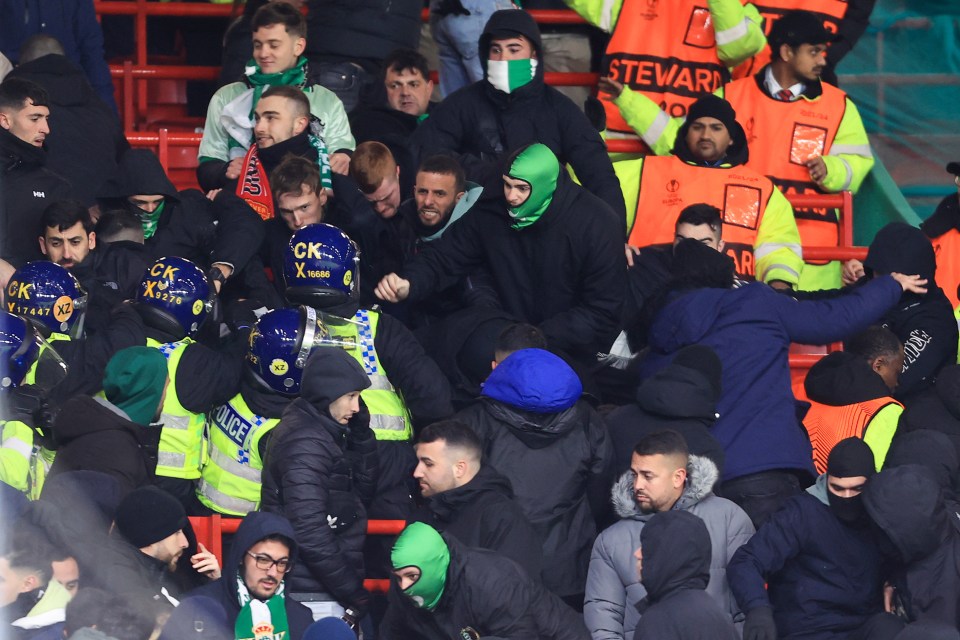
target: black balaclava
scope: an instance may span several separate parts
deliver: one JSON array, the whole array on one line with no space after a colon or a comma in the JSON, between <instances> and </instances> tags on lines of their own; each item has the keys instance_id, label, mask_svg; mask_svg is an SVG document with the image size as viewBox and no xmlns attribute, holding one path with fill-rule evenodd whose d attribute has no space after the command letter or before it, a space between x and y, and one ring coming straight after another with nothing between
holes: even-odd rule
<instances>
[{"instance_id":1,"label":"black balaclava","mask_svg":"<svg viewBox=\"0 0 960 640\"><path fill-rule=\"evenodd\" d=\"M858 437L850 437L838 442L831 451L828 458L827 473L829 477L846 478L864 476L869 480L876 472L876 466L874 454L868 445ZM845 498L836 495L828 489L827 494L831 511L844 524L852 526L862 526L869 523L869 518L863 503L862 494L853 497Z\"/></svg>"}]
</instances>

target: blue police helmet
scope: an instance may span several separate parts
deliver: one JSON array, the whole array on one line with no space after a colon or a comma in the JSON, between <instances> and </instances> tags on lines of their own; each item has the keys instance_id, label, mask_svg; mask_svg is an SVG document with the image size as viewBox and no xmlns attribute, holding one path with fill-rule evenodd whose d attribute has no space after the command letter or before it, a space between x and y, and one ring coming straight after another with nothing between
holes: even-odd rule
<instances>
[{"instance_id":1,"label":"blue police helmet","mask_svg":"<svg viewBox=\"0 0 960 640\"><path fill-rule=\"evenodd\" d=\"M191 261L177 257L163 257L154 262L146 271L140 283L136 299L147 324L166 333L177 336L191 336L195 334L206 318L213 305L212 289L204 272Z\"/></svg>"},{"instance_id":2,"label":"blue police helmet","mask_svg":"<svg viewBox=\"0 0 960 640\"><path fill-rule=\"evenodd\" d=\"M13 388L18 386L23 380L38 355L39 345L37 341L33 340L33 330L23 318L7 312L0 312L0 388Z\"/></svg>"},{"instance_id":3,"label":"blue police helmet","mask_svg":"<svg viewBox=\"0 0 960 640\"><path fill-rule=\"evenodd\" d=\"M284 279L286 286L286 297L291 303L308 305L320 309L333 307L357 299L359 295L359 251L355 243L339 228L323 223L306 225L292 235L284 252Z\"/></svg>"},{"instance_id":4,"label":"blue police helmet","mask_svg":"<svg viewBox=\"0 0 960 640\"><path fill-rule=\"evenodd\" d=\"M273 310L261 316L250 332L250 348L247 355L247 364L258 380L276 392L286 395L299 395L302 373L308 356L317 347L331 343L330 334L320 314L311 307L302 306L297 308L290 308Z\"/></svg>"},{"instance_id":5,"label":"blue police helmet","mask_svg":"<svg viewBox=\"0 0 960 640\"><path fill-rule=\"evenodd\" d=\"M34 261L26 264L15 272L8 283L6 301L8 311L56 332L67 334L73 337L79 337L83 330L83 319L87 303L87 294L74 275L58 264L47 261Z\"/></svg>"}]
</instances>

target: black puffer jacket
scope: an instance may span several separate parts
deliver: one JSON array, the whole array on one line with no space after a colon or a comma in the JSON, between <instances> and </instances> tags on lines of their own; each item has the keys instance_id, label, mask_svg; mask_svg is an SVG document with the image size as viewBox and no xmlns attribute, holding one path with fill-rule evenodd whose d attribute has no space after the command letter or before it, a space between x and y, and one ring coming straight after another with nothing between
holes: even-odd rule
<instances>
[{"instance_id":1,"label":"black puffer jacket","mask_svg":"<svg viewBox=\"0 0 960 640\"><path fill-rule=\"evenodd\" d=\"M479 41L480 60L485 72L490 42L494 32L507 31L521 34L533 43L539 62L534 77L530 83L509 94L497 90L485 79L469 85L449 96L435 108L411 138L411 146L420 159L438 153L454 153L459 159L469 179L495 192L502 190L499 160L514 150L530 143L539 142L549 147L562 164L569 164L587 189L607 204L617 217L622 243L625 236L626 212L622 191L600 135L578 106L556 89L544 84L544 59L540 32L533 18L525 11L501 10L491 16ZM593 207L579 211L581 219L594 214Z\"/></svg>"},{"instance_id":2,"label":"black puffer jacket","mask_svg":"<svg viewBox=\"0 0 960 640\"><path fill-rule=\"evenodd\" d=\"M590 636L579 616L559 599L532 579L515 563L491 551L467 548L448 534L442 534L451 553L443 595L433 612L416 608L410 598L401 593L395 579L391 580L387 614L382 626L384 637L390 640L446 640L464 637L494 637L506 640L588 640Z\"/></svg>"},{"instance_id":3,"label":"black puffer jacket","mask_svg":"<svg viewBox=\"0 0 960 640\"><path fill-rule=\"evenodd\" d=\"M73 190L65 179L46 167L47 157L44 150L21 140L5 129L0 128L0 257L18 268L30 260L42 259L37 240L41 233L40 217L47 206L55 202L73 197Z\"/></svg>"},{"instance_id":4,"label":"black puffer jacket","mask_svg":"<svg viewBox=\"0 0 960 640\"><path fill-rule=\"evenodd\" d=\"M934 250L928 239L920 230L903 223L889 223L878 232L870 246L864 265L867 274L889 274L895 272L906 274L917 274L928 280L926 295L904 293L897 305L882 318L883 325L891 329L904 345L905 359L895 397L908 406L916 394L932 386L940 369L945 366L957 363L958 328L951 304L941 289L935 285L936 262Z\"/></svg>"},{"instance_id":5,"label":"black puffer jacket","mask_svg":"<svg viewBox=\"0 0 960 640\"><path fill-rule=\"evenodd\" d=\"M185 636L171 632L177 630L181 633L196 632L196 622L201 622L206 633L214 634L218 638L234 638L234 622L241 611L237 582L246 552L258 542L271 535L282 535L292 542L289 557L292 563L296 565L298 549L294 532L290 523L284 518L272 513L251 512L241 522L224 559L221 578L189 592L164 627L162 640L179 640ZM291 598L287 592L284 599L290 638L296 640L302 637L307 627L313 622L310 609ZM218 612L206 606L206 597L219 604L226 614L229 629L220 629L217 625Z\"/></svg>"},{"instance_id":6,"label":"black puffer jacket","mask_svg":"<svg viewBox=\"0 0 960 640\"><path fill-rule=\"evenodd\" d=\"M740 636L729 615L705 590L710 577L711 555L711 540L705 524L696 516L686 511L669 511L654 515L644 527L640 535L643 552L641 581L647 592L647 598L640 604L643 614L636 628L633 640L738 640Z\"/></svg>"},{"instance_id":7,"label":"black puffer jacket","mask_svg":"<svg viewBox=\"0 0 960 640\"><path fill-rule=\"evenodd\" d=\"M424 507L414 518L454 537L466 546L491 550L516 562L523 567L531 578L539 581L542 567L541 556L542 542L528 519L516 501L509 481L489 465L484 465L470 482L460 487L437 494L427 499Z\"/></svg>"},{"instance_id":8,"label":"black puffer jacket","mask_svg":"<svg viewBox=\"0 0 960 640\"><path fill-rule=\"evenodd\" d=\"M262 220L248 205L235 195L226 191L220 192L212 202L197 190L177 191L165 173L156 156L147 149L130 149L121 158L117 172L100 190L98 200L102 208L111 207L125 208L138 215L138 209L125 200L132 195L163 195L166 200L156 231L145 243L153 257L176 256L191 260L204 269L214 262L223 262L233 265L237 274L256 253L263 239Z\"/></svg>"},{"instance_id":9,"label":"black puffer jacket","mask_svg":"<svg viewBox=\"0 0 960 640\"><path fill-rule=\"evenodd\" d=\"M621 311L626 285L626 269L620 224L606 205L584 189L574 184L561 170L552 202L539 221L522 230L512 229L503 198L478 203L445 232L442 238L431 243L402 269L400 275L410 281L410 301L418 301L433 295L449 276L465 276L483 268L490 274L504 310L520 320L539 326L552 349L594 359L597 352L606 352L619 332Z\"/></svg>"},{"instance_id":10,"label":"black puffer jacket","mask_svg":"<svg viewBox=\"0 0 960 640\"><path fill-rule=\"evenodd\" d=\"M118 159L129 147L114 107L108 106L96 93L79 67L65 56L50 54L18 66L9 76L30 80L42 86L49 93L52 128L45 142L48 168L62 176L71 184L75 197L86 206L93 205L98 191L104 180L115 172Z\"/></svg>"},{"instance_id":11,"label":"black puffer jacket","mask_svg":"<svg viewBox=\"0 0 960 640\"><path fill-rule=\"evenodd\" d=\"M330 403L348 392L366 389L370 382L360 365L345 350L323 347L312 354L303 373L300 397L291 402L272 434L262 475L261 509L285 516L293 525L299 545L300 561L286 580L290 592L327 593L344 606L364 610L368 596L363 588L364 566L362 551L367 521L365 503L371 500L375 490L378 472L377 446L365 407L345 426L334 421L329 412Z\"/></svg>"},{"instance_id":12,"label":"black puffer jacket","mask_svg":"<svg viewBox=\"0 0 960 640\"><path fill-rule=\"evenodd\" d=\"M117 241L109 243L100 242L81 263L74 266L71 270L89 294L84 327L88 334L93 333L107 326L112 309L124 301L134 299L146 269L151 266L154 260L149 251L143 244L131 241Z\"/></svg>"},{"instance_id":13,"label":"black puffer jacket","mask_svg":"<svg viewBox=\"0 0 960 640\"><path fill-rule=\"evenodd\" d=\"M597 532L595 518L606 506L612 480L610 471L612 450L606 428L600 416L584 401L570 396L579 393L579 384L572 388L566 387L569 376L575 376L571 370L542 371L533 359L546 352L531 349L516 352L502 362L486 381L483 400L459 413L456 417L471 426L484 444L484 458L510 480L520 506L543 541L543 583L560 596L580 594L584 591L591 549ZM557 411L558 404L569 408Z\"/></svg>"},{"instance_id":14,"label":"black puffer jacket","mask_svg":"<svg viewBox=\"0 0 960 640\"><path fill-rule=\"evenodd\" d=\"M934 476L928 469L914 464L884 470L870 481L864 493L864 504L871 517L893 543L899 565L889 580L896 589L895 596L903 607L910 621L940 622L956 628L960 625L960 525L954 514L955 505L945 508L943 493Z\"/></svg>"}]
</instances>

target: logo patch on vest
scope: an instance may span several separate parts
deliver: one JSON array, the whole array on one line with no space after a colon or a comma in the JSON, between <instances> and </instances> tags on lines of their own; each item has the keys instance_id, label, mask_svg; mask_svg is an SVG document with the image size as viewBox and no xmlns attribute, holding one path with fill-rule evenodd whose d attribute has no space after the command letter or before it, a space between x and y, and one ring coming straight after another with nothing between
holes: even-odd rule
<instances>
[{"instance_id":1,"label":"logo patch on vest","mask_svg":"<svg viewBox=\"0 0 960 640\"><path fill-rule=\"evenodd\" d=\"M791 141L790 162L794 164L803 165L812 158L822 156L824 151L828 133L827 129L810 125L797 123L794 127L793 135Z\"/></svg>"},{"instance_id":2,"label":"logo patch on vest","mask_svg":"<svg viewBox=\"0 0 960 640\"><path fill-rule=\"evenodd\" d=\"M761 201L762 193L760 189L741 185L727 185L725 188L723 214L723 223L755 230L757 229L761 208Z\"/></svg>"},{"instance_id":3,"label":"logo patch on vest","mask_svg":"<svg viewBox=\"0 0 960 640\"><path fill-rule=\"evenodd\" d=\"M213 418L213 424L241 449L254 426L245 419L230 406L225 404L217 408Z\"/></svg>"},{"instance_id":4,"label":"logo patch on vest","mask_svg":"<svg viewBox=\"0 0 960 640\"><path fill-rule=\"evenodd\" d=\"M712 22L712 18L708 8L702 7L695 7L691 13L690 18L684 40L684 44L698 48L707 49L711 49L716 46L715 33Z\"/></svg>"}]
</instances>

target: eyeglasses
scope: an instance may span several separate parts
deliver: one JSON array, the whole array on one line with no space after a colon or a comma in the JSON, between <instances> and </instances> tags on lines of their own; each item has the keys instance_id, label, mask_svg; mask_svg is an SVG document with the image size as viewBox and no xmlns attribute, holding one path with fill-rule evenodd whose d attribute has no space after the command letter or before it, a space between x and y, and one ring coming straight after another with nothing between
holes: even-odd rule
<instances>
[{"instance_id":1,"label":"eyeglasses","mask_svg":"<svg viewBox=\"0 0 960 640\"><path fill-rule=\"evenodd\" d=\"M288 558L284 558L279 560L275 560L271 557L267 555L263 555L253 554L248 551L246 554L254 559L257 568L263 570L268 570L274 566L282 573L288 573L292 568L292 564Z\"/></svg>"}]
</instances>

